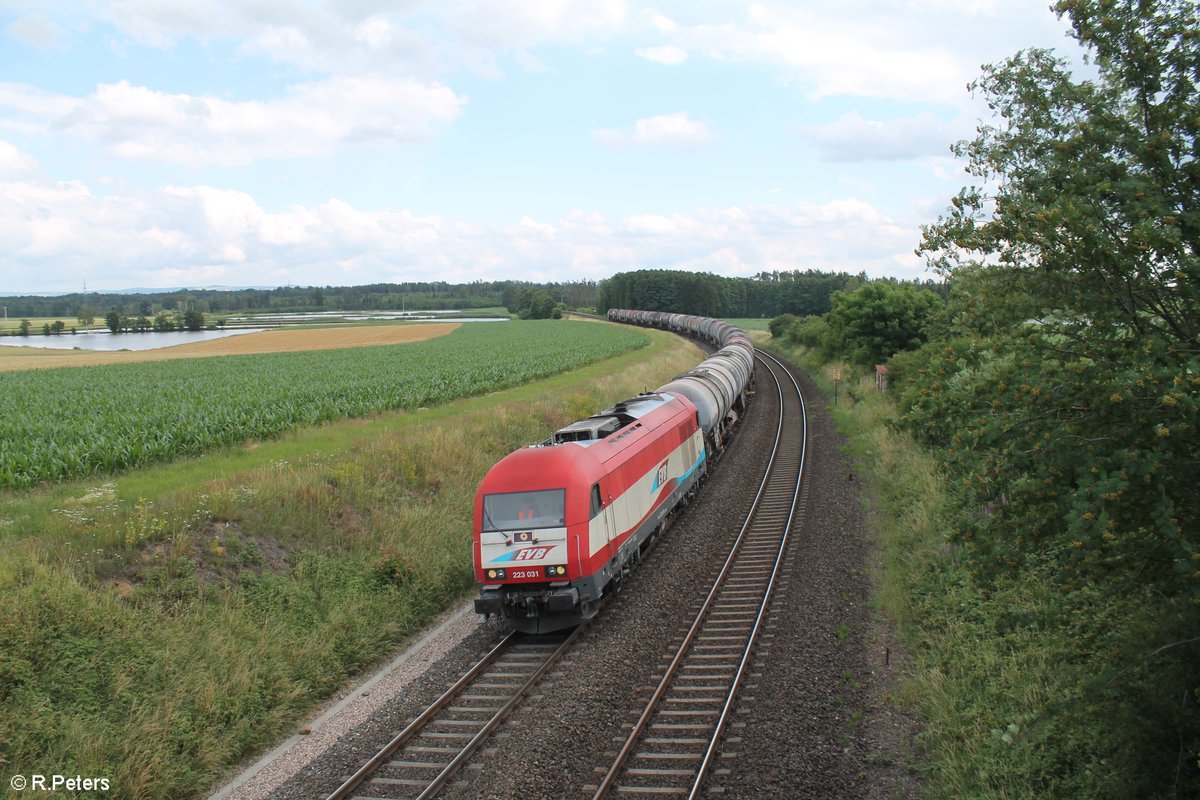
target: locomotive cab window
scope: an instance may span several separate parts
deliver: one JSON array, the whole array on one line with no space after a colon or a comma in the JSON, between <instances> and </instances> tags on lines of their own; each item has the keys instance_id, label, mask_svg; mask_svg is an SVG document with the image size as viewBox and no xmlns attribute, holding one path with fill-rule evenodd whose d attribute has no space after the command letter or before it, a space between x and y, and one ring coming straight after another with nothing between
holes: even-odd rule
<instances>
[{"instance_id":1,"label":"locomotive cab window","mask_svg":"<svg viewBox=\"0 0 1200 800\"><path fill-rule=\"evenodd\" d=\"M593 485L591 492L591 497L590 518L594 518L603 510L603 503L601 495L599 483Z\"/></svg>"},{"instance_id":2,"label":"locomotive cab window","mask_svg":"<svg viewBox=\"0 0 1200 800\"><path fill-rule=\"evenodd\" d=\"M565 521L565 489L488 494L483 497L483 531L529 530L534 528L561 527Z\"/></svg>"}]
</instances>

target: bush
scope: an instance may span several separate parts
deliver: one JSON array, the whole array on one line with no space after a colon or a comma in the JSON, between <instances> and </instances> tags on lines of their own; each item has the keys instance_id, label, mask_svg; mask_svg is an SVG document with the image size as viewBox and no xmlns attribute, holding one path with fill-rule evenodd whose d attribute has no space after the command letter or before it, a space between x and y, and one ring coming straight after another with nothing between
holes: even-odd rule
<instances>
[{"instance_id":1,"label":"bush","mask_svg":"<svg viewBox=\"0 0 1200 800\"><path fill-rule=\"evenodd\" d=\"M773 339L781 339L785 337L794 323L798 321L799 317L790 313L785 313L771 320L768 324L768 329Z\"/></svg>"}]
</instances>

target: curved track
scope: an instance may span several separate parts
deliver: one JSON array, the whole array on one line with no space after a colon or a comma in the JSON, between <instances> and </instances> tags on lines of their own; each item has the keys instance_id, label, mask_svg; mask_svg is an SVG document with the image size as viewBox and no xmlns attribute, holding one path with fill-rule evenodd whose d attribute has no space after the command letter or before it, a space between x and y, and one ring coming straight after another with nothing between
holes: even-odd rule
<instances>
[{"instance_id":1,"label":"curved track","mask_svg":"<svg viewBox=\"0 0 1200 800\"><path fill-rule=\"evenodd\" d=\"M776 426L773 452L754 501L723 568L654 694L598 788L597 799L614 792L695 797L710 769L761 628L791 528L797 515L806 449L806 418L799 387L784 367L767 353L758 354L764 373L758 378L761 394L770 375L782 412ZM331 795L327 800L436 797L589 627L589 622L559 634L532 636L514 633L498 644Z\"/></svg>"},{"instance_id":2,"label":"curved track","mask_svg":"<svg viewBox=\"0 0 1200 800\"><path fill-rule=\"evenodd\" d=\"M791 530L799 509L807 445L805 405L797 382L771 355L759 352L759 359L773 378L782 410L768 467L750 511L723 568L649 700L593 795L596 800L611 794L697 797L713 764L770 603Z\"/></svg>"}]
</instances>

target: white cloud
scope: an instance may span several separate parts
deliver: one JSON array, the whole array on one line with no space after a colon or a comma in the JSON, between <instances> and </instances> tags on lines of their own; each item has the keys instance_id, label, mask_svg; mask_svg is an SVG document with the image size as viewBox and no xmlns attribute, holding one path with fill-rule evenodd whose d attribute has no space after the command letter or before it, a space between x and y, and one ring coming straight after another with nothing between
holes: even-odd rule
<instances>
[{"instance_id":1,"label":"white cloud","mask_svg":"<svg viewBox=\"0 0 1200 800\"><path fill-rule=\"evenodd\" d=\"M823 159L837 162L884 160L900 160L934 156L947 157L950 145L971 134L971 124L962 120L954 124L946 123L930 112L923 112L915 116L886 121L866 119L857 112L851 112L826 125L810 125L801 127L801 136L817 147Z\"/></svg>"},{"instance_id":2,"label":"white cloud","mask_svg":"<svg viewBox=\"0 0 1200 800\"><path fill-rule=\"evenodd\" d=\"M618 225L618 235L645 237L656 237L693 236L704 235L705 231L696 220L685 215L639 214L625 217Z\"/></svg>"},{"instance_id":3,"label":"white cloud","mask_svg":"<svg viewBox=\"0 0 1200 800\"><path fill-rule=\"evenodd\" d=\"M21 152L13 144L0 139L0 178L17 176L27 174L37 168L38 164L37 160L31 156Z\"/></svg>"},{"instance_id":4,"label":"white cloud","mask_svg":"<svg viewBox=\"0 0 1200 800\"><path fill-rule=\"evenodd\" d=\"M707 125L690 117L687 113L675 113L664 115L658 115L637 120L632 132L624 132L612 129L600 129L593 132L593 139L599 144L606 147L641 146L690 147L711 143L715 137Z\"/></svg>"},{"instance_id":5,"label":"white cloud","mask_svg":"<svg viewBox=\"0 0 1200 800\"><path fill-rule=\"evenodd\" d=\"M472 45L487 48L509 48L528 47L543 43L578 43L594 37L602 38L619 30L626 20L627 12L625 0L470 0L464 3L452 4L448 22L462 40Z\"/></svg>"},{"instance_id":6,"label":"white cloud","mask_svg":"<svg viewBox=\"0 0 1200 800\"><path fill-rule=\"evenodd\" d=\"M323 155L342 145L371 142L421 141L430 138L436 129L458 117L466 100L444 85L401 78L339 78L290 86L284 96L263 101L233 101L218 97L166 93L128 83L100 84L92 95L80 98L54 95L20 85L0 84L0 107L16 111L18 119L3 124L24 132L58 133L101 144L120 157L195 167L241 165L261 159L299 158Z\"/></svg>"},{"instance_id":7,"label":"white cloud","mask_svg":"<svg viewBox=\"0 0 1200 800\"><path fill-rule=\"evenodd\" d=\"M930 42L928 37L906 37L902 29L880 24L881 13L871 13L852 20L848 14L821 6L778 7L752 5L745 20L738 23L699 24L680 31L676 40L688 49L719 60L763 62L783 68L806 86L813 98L842 95L896 98L904 100L943 101L958 98L970 76L965 63L955 54Z\"/></svg>"},{"instance_id":8,"label":"white cloud","mask_svg":"<svg viewBox=\"0 0 1200 800\"><path fill-rule=\"evenodd\" d=\"M688 212L617 215L578 210L547 220L525 215L510 224L477 224L404 210L363 209L336 198L319 204L269 211L247 193L209 186L179 186L132 194L96 195L80 182L0 181L0 269L15 290L73 289L85 280L94 288L120 288L132 285L362 283L435 276L452 282L481 278L600 279L618 271L647 267L672 267L748 276L762 270L810 268L915 276L919 269L910 254L920 235L915 226L902 224L863 201L849 198L824 203L768 204L696 209Z\"/></svg>"},{"instance_id":9,"label":"white cloud","mask_svg":"<svg viewBox=\"0 0 1200 800\"><path fill-rule=\"evenodd\" d=\"M185 4L167 0L121 0L107 8L107 15L116 26L143 45L164 48L173 46L179 38L193 37L204 40L217 36L236 35L244 31L243 10L219 0L191 0ZM258 4L259 11L271 8L269 3Z\"/></svg>"},{"instance_id":10,"label":"white cloud","mask_svg":"<svg viewBox=\"0 0 1200 800\"><path fill-rule=\"evenodd\" d=\"M58 44L63 35L62 27L38 14L30 14L18 18L9 23L6 29L7 34L28 44L44 49L50 48Z\"/></svg>"},{"instance_id":11,"label":"white cloud","mask_svg":"<svg viewBox=\"0 0 1200 800\"><path fill-rule=\"evenodd\" d=\"M677 31L679 26L673 19L659 12L651 12L649 16L649 23L651 27L661 33L671 33Z\"/></svg>"},{"instance_id":12,"label":"white cloud","mask_svg":"<svg viewBox=\"0 0 1200 800\"><path fill-rule=\"evenodd\" d=\"M12 83L0 83L0 109L7 109L15 113L7 118L0 116L0 127L26 134L41 135L46 133L49 126L56 120L70 113L79 102L74 98L48 92L29 85Z\"/></svg>"},{"instance_id":13,"label":"white cloud","mask_svg":"<svg viewBox=\"0 0 1200 800\"><path fill-rule=\"evenodd\" d=\"M676 66L683 63L687 59L688 53L683 48L673 45L667 45L659 47L639 48L634 51L638 56L646 60L670 66Z\"/></svg>"},{"instance_id":14,"label":"white cloud","mask_svg":"<svg viewBox=\"0 0 1200 800\"><path fill-rule=\"evenodd\" d=\"M602 41L624 30L627 19L626 0L367 0L321 4L282 0L234 4L213 0L180 3L175 0L123 0L106 9L109 20L130 38L149 47L170 48L189 37L204 42L220 39L232 40L245 53L262 56L303 69L338 74L376 73L398 69L426 75L463 66L485 76L498 76L495 51L518 52L527 64L536 61L529 49L543 44L572 45Z\"/></svg>"},{"instance_id":15,"label":"white cloud","mask_svg":"<svg viewBox=\"0 0 1200 800\"><path fill-rule=\"evenodd\" d=\"M1023 47L1061 45L1064 27L1040 0L1012 0L1001 5L989 0L960 4L949 0L843 0L837 4L761 2L731 8L745 9L743 14L705 15L713 21L682 23L654 13L646 26L695 57L765 65L805 88L813 99L843 95L891 99L900 101L957 104L966 99L965 84L978 76L981 63L998 60Z\"/></svg>"}]
</instances>

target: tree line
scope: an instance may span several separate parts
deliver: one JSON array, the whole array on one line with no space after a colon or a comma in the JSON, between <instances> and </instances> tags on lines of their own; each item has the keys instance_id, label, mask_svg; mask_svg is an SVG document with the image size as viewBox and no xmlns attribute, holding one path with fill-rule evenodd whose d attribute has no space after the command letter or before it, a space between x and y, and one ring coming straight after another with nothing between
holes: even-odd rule
<instances>
[{"instance_id":1,"label":"tree line","mask_svg":"<svg viewBox=\"0 0 1200 800\"><path fill-rule=\"evenodd\" d=\"M420 310L464 310L502 307L523 317L544 318L567 309L595 309L602 313L615 306L725 317L772 317L785 313L802 316L823 314L830 310L834 292L851 290L867 282L865 274L810 270L764 271L752 277L731 278L711 274L665 269L645 269L619 273L599 282L588 280L552 282L506 281L380 283L355 286L283 287L272 289L188 289L149 293L77 293L54 296L25 296L4 298L10 317L79 318L81 322L116 312L123 321L120 329L152 329L163 311L182 317L191 311L210 316L256 312L297 313L321 311ZM941 285L928 281L914 285L938 291Z\"/></svg>"},{"instance_id":2,"label":"tree line","mask_svg":"<svg viewBox=\"0 0 1200 800\"><path fill-rule=\"evenodd\" d=\"M44 296L36 295L7 297L3 300L10 317L76 317L84 313L102 314L112 310L131 318L145 317L152 320L160 311L197 311L204 314L223 314L260 311L295 313L320 311L413 310L464 310L509 306L524 288L535 288L544 291L559 305L576 308L594 307L598 284L587 280L540 283L506 280L502 281L477 281L460 284L436 281L432 282L381 283L353 286L288 286L271 289L186 289L157 292L94 292Z\"/></svg>"},{"instance_id":3,"label":"tree line","mask_svg":"<svg viewBox=\"0 0 1200 800\"><path fill-rule=\"evenodd\" d=\"M797 316L821 315L831 311L834 293L851 291L870 282L864 273L828 272L805 270L762 272L752 277L724 277L711 274L661 269L648 269L617 274L601 282L596 301L597 310L602 313L611 308L631 308L723 317L771 318L785 313ZM911 282L916 287L941 292L940 282Z\"/></svg>"}]
</instances>

